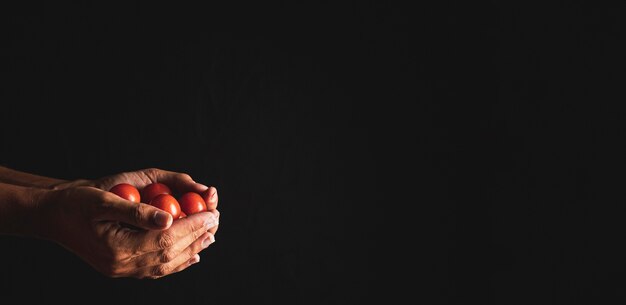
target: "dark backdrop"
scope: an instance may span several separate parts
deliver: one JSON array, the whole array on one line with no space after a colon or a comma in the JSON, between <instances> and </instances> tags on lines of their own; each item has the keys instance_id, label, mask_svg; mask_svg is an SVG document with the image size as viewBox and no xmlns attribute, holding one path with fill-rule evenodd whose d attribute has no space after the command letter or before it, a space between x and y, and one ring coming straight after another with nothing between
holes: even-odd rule
<instances>
[{"instance_id":1,"label":"dark backdrop","mask_svg":"<svg viewBox=\"0 0 626 305\"><path fill-rule=\"evenodd\" d=\"M222 219L216 243L202 254L202 262L182 273L154 281L104 278L70 253L51 243L27 239L2 237L1 289L3 296L41 303L50 300L119 303L288 304L361 303L373 296L372 289L377 278L372 267L377 231L383 226L375 209L381 205L373 149L376 144L371 117L378 106L372 102L382 97L378 84L394 71L375 57L389 55L383 49L408 42L409 37L403 29L408 17L400 8L350 4L275 4L255 3L212 4L207 7L149 3L120 6L79 4L65 5L52 4L22 8L9 7L4 10L2 71L1 150L3 164L24 171L67 179L94 178L123 171L152 167L189 173L195 180L219 188ZM407 52L391 60L399 64L406 62Z\"/></svg>"},{"instance_id":2,"label":"dark backdrop","mask_svg":"<svg viewBox=\"0 0 626 305\"><path fill-rule=\"evenodd\" d=\"M579 304L624 301L624 142L624 116L618 105L624 101L624 6L579 1L560 5L527 2L514 5L470 2L440 2L433 6L361 1L315 3L243 3L226 1L205 6L131 4L121 7L81 4L3 8L2 40L1 163L18 169L67 179L91 178L150 166L189 173L199 181L219 187L222 217L216 243L203 253L201 262L184 272L155 281L104 278L52 242L2 236L0 284L3 296L38 302L57 300L127 303L296 304L353 304L421 301L425 304Z\"/></svg>"}]
</instances>

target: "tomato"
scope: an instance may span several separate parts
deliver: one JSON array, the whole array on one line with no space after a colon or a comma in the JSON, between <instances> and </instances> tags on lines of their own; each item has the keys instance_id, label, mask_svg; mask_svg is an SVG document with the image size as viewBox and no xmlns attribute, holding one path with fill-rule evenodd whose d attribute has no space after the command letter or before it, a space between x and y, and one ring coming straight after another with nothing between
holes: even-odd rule
<instances>
[{"instance_id":1,"label":"tomato","mask_svg":"<svg viewBox=\"0 0 626 305\"><path fill-rule=\"evenodd\" d=\"M207 210L207 207L203 198L203 197L196 193L192 192L188 192L179 197L179 202L182 210L186 215L190 215L201 212Z\"/></svg>"},{"instance_id":2,"label":"tomato","mask_svg":"<svg viewBox=\"0 0 626 305\"><path fill-rule=\"evenodd\" d=\"M181 213L181 208L177 200L172 196L168 194L159 194L150 201L150 205L152 205L171 214L173 217L173 219L178 219Z\"/></svg>"},{"instance_id":3,"label":"tomato","mask_svg":"<svg viewBox=\"0 0 626 305\"><path fill-rule=\"evenodd\" d=\"M110 192L115 194L122 198L132 202L139 203L140 201L140 194L137 188L136 188L132 185L125 183L121 183L114 186L109 190Z\"/></svg>"},{"instance_id":4,"label":"tomato","mask_svg":"<svg viewBox=\"0 0 626 305\"><path fill-rule=\"evenodd\" d=\"M142 193L142 197L144 201L144 202L149 203L157 196L161 194L167 194L171 195L172 193L171 189L166 185L161 183L156 182L148 185L143 188Z\"/></svg>"}]
</instances>

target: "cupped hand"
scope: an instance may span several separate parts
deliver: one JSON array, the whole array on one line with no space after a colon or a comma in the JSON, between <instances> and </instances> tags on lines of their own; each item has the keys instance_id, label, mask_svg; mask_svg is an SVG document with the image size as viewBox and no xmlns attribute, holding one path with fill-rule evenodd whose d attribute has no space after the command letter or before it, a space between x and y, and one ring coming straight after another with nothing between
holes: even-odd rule
<instances>
[{"instance_id":1,"label":"cupped hand","mask_svg":"<svg viewBox=\"0 0 626 305\"><path fill-rule=\"evenodd\" d=\"M175 192L181 193L188 192L194 192L201 193L208 190L209 194L209 199L207 203L207 210L212 213L219 219L220 214L217 209L218 201L218 195L216 187L211 187L195 182L189 174L169 171L156 168L149 168L140 170L120 173L105 177L92 181L92 185L100 189L107 191L119 183L127 183L136 187L140 190L149 184L159 182L167 185ZM216 234L218 227L217 225L209 230L212 234Z\"/></svg>"},{"instance_id":2,"label":"cupped hand","mask_svg":"<svg viewBox=\"0 0 626 305\"><path fill-rule=\"evenodd\" d=\"M214 210L217 208L218 198L216 187L211 187L195 182L189 174L168 171L155 168L149 168L136 171L126 172L109 176L99 179L93 181L93 186L107 191L112 187L120 183L128 183L135 186L140 190L149 184L158 182L166 184L174 191L179 193L192 192L202 193L208 190L210 199L207 205L209 210Z\"/></svg>"},{"instance_id":3,"label":"cupped hand","mask_svg":"<svg viewBox=\"0 0 626 305\"><path fill-rule=\"evenodd\" d=\"M63 189L76 186L92 186L107 191L119 183L127 183L136 187L140 190L149 184L157 182L163 183L169 186L175 192L181 193L188 192L195 192L200 193L208 191L209 199L207 203L208 211L212 213L219 219L220 214L217 209L218 203L218 195L216 187L211 187L195 182L189 174L169 171L156 168L149 168L140 170L120 173L93 180L82 180L70 181L56 186L55 189ZM218 227L218 225L210 229L211 234L216 234Z\"/></svg>"},{"instance_id":4,"label":"cupped hand","mask_svg":"<svg viewBox=\"0 0 626 305\"><path fill-rule=\"evenodd\" d=\"M55 241L76 254L100 272L108 276L113 277L156 278L181 271L200 260L198 253L215 241L215 234L218 228L219 218L217 190L195 182L189 175L157 169L146 169L137 171L121 173L94 180L78 180L66 182L55 186L54 190L41 197L38 210L41 221L40 236ZM199 213L174 221L171 215L159 209L144 203L134 203L123 199L107 191L113 186L120 183L128 183L140 189L153 182L167 183L176 193L209 191L208 212Z\"/></svg>"}]
</instances>

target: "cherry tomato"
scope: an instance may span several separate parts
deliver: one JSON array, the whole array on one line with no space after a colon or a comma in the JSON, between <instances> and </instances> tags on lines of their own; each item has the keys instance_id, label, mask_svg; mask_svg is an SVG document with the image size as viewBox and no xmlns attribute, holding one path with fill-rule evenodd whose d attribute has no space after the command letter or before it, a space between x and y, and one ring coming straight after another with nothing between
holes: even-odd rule
<instances>
[{"instance_id":1,"label":"cherry tomato","mask_svg":"<svg viewBox=\"0 0 626 305\"><path fill-rule=\"evenodd\" d=\"M168 194L160 194L153 198L150 202L150 204L156 207L169 213L173 216L173 219L178 219L180 215L181 211L180 205L176 199L172 196Z\"/></svg>"},{"instance_id":2,"label":"cherry tomato","mask_svg":"<svg viewBox=\"0 0 626 305\"><path fill-rule=\"evenodd\" d=\"M179 202L182 210L186 215L190 215L201 212L207 210L207 207L203 198L203 197L196 193L192 192L188 192L179 197Z\"/></svg>"},{"instance_id":3,"label":"cherry tomato","mask_svg":"<svg viewBox=\"0 0 626 305\"><path fill-rule=\"evenodd\" d=\"M143 188L142 193L142 197L144 201L144 202L149 203L157 196L161 194L167 194L171 195L172 193L171 189L166 185L161 183L156 182L148 185Z\"/></svg>"},{"instance_id":4,"label":"cherry tomato","mask_svg":"<svg viewBox=\"0 0 626 305\"><path fill-rule=\"evenodd\" d=\"M137 188L136 188L132 185L125 183L121 183L112 187L109 191L115 194L124 199L128 200L132 202L139 203L140 201L140 194Z\"/></svg>"}]
</instances>

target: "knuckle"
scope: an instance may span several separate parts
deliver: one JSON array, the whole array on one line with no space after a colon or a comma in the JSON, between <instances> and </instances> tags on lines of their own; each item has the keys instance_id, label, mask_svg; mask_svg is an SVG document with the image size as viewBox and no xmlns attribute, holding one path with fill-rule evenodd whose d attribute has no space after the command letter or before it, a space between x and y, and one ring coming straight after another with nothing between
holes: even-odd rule
<instances>
[{"instance_id":1,"label":"knuckle","mask_svg":"<svg viewBox=\"0 0 626 305\"><path fill-rule=\"evenodd\" d=\"M193 230L191 234L192 234L192 240L194 240L194 241L198 239L204 232L202 232L202 231L198 229L199 230Z\"/></svg>"},{"instance_id":2,"label":"knuckle","mask_svg":"<svg viewBox=\"0 0 626 305\"><path fill-rule=\"evenodd\" d=\"M172 251L168 250L163 250L160 255L159 258L161 259L159 259L161 263L167 263L175 259L177 254Z\"/></svg>"},{"instance_id":3,"label":"knuckle","mask_svg":"<svg viewBox=\"0 0 626 305\"><path fill-rule=\"evenodd\" d=\"M186 255L189 259L193 258L194 255L202 251L203 249L202 245L203 241L198 240L190 245L186 251L185 253Z\"/></svg>"},{"instance_id":4,"label":"knuckle","mask_svg":"<svg viewBox=\"0 0 626 305\"><path fill-rule=\"evenodd\" d=\"M151 261L146 259L139 259L134 262L134 267L138 269L141 268L147 267L151 265Z\"/></svg>"},{"instance_id":5,"label":"knuckle","mask_svg":"<svg viewBox=\"0 0 626 305\"><path fill-rule=\"evenodd\" d=\"M169 231L165 231L161 233L160 233L157 240L158 246L158 247L162 249L166 249L172 247L174 244L174 238L171 233L167 232Z\"/></svg>"},{"instance_id":6,"label":"knuckle","mask_svg":"<svg viewBox=\"0 0 626 305\"><path fill-rule=\"evenodd\" d=\"M177 176L178 179L183 180L192 180L191 176L189 174L183 173L178 173Z\"/></svg>"},{"instance_id":7,"label":"knuckle","mask_svg":"<svg viewBox=\"0 0 626 305\"><path fill-rule=\"evenodd\" d=\"M146 209L145 205L141 204L137 204L135 205L134 205L130 212L131 213L130 217L138 223L142 223L141 222L144 217L142 216L145 214L146 210Z\"/></svg>"},{"instance_id":8,"label":"knuckle","mask_svg":"<svg viewBox=\"0 0 626 305\"><path fill-rule=\"evenodd\" d=\"M143 169L144 174L152 181L156 181L160 171L160 169L156 168L148 168L144 170Z\"/></svg>"},{"instance_id":9,"label":"knuckle","mask_svg":"<svg viewBox=\"0 0 626 305\"><path fill-rule=\"evenodd\" d=\"M190 235L191 234L194 240L198 238L199 236L205 232L205 231L201 230L204 228L204 223L199 221L195 221L195 222L188 223L190 224L186 227L187 233L188 231Z\"/></svg>"},{"instance_id":10,"label":"knuckle","mask_svg":"<svg viewBox=\"0 0 626 305\"><path fill-rule=\"evenodd\" d=\"M170 269L166 264L160 264L162 265L158 265L152 268L152 276L156 276L159 277L164 276L168 274Z\"/></svg>"}]
</instances>

